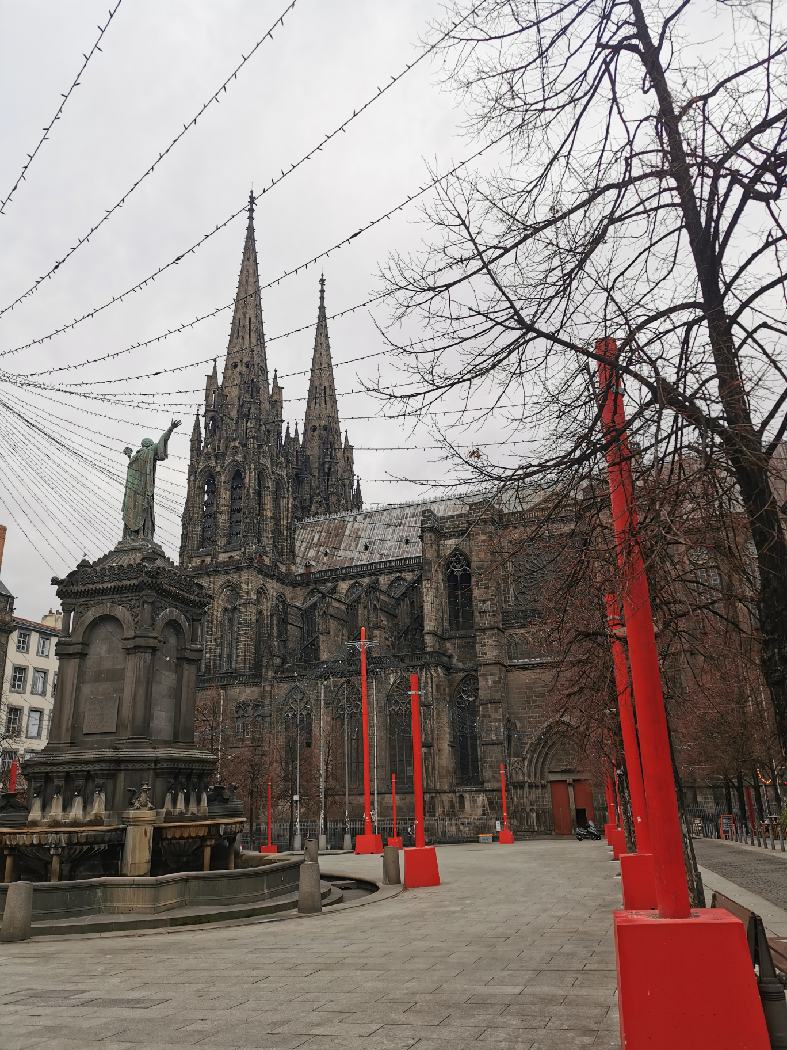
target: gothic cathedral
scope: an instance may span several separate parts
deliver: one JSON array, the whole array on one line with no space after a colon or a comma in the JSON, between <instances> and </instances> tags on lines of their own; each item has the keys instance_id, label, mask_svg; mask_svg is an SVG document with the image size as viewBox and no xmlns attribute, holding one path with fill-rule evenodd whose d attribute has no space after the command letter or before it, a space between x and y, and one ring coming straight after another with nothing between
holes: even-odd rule
<instances>
[{"instance_id":1,"label":"gothic cathedral","mask_svg":"<svg viewBox=\"0 0 787 1050\"><path fill-rule=\"evenodd\" d=\"M298 763L303 816L316 817L318 779L307 775L320 749L326 813L331 820L360 812L362 780L357 640L363 624L373 644L369 656L370 696L374 705L374 777L379 815L389 812L391 772L397 775L401 811L406 817L412 782L407 676L413 669L421 675L427 815L450 822L470 818L493 820L500 810L499 764L507 762L511 813L519 829L560 829L556 790L593 812L592 792L565 725L549 715L550 653L544 649L534 560L522 557L522 521L533 512L511 500L493 505L484 494L363 510L360 482L355 478L353 447L341 430L325 305L325 281L321 278L308 397L302 434L283 427L283 391L275 372L269 381L252 207L251 203L223 376L220 382L215 365L206 382L204 416L194 420L179 560L212 594L200 684L202 698L219 698L225 747L236 758L238 784L255 819L268 775L286 779ZM245 752L259 757L259 764L238 762Z\"/></svg>"}]
</instances>

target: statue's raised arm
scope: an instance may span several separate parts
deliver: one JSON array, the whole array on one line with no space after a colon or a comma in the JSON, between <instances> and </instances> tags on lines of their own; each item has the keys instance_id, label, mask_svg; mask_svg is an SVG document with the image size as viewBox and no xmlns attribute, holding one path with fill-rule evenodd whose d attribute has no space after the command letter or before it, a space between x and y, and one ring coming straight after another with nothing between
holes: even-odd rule
<instances>
[{"instance_id":1,"label":"statue's raised arm","mask_svg":"<svg viewBox=\"0 0 787 1050\"><path fill-rule=\"evenodd\" d=\"M154 504L155 484L155 463L166 459L168 454L168 442L174 430L182 423L174 419L156 443L150 438L143 439L139 449L129 456L123 504L124 541L153 542L155 526Z\"/></svg>"}]
</instances>

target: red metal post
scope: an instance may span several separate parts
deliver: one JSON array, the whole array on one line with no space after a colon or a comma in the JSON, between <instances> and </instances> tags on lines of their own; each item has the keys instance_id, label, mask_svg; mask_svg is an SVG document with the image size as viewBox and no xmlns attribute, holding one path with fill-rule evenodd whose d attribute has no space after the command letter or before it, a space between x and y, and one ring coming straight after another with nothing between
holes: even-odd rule
<instances>
[{"instance_id":1,"label":"red metal post","mask_svg":"<svg viewBox=\"0 0 787 1050\"><path fill-rule=\"evenodd\" d=\"M501 844L513 844L515 841L514 836L508 825L505 764L502 761L499 766L501 782L502 812L503 824L497 840Z\"/></svg>"},{"instance_id":2,"label":"red metal post","mask_svg":"<svg viewBox=\"0 0 787 1050\"><path fill-rule=\"evenodd\" d=\"M420 716L420 699L418 675L412 672L410 679L411 716L413 763L413 782L415 811L414 815L415 827L415 848L425 847L423 786L422 763L422 750Z\"/></svg>"},{"instance_id":3,"label":"red metal post","mask_svg":"<svg viewBox=\"0 0 787 1050\"><path fill-rule=\"evenodd\" d=\"M647 815L647 810L632 694L625 651L619 634L622 628L617 595L607 594L605 599L611 639L611 646L624 754L630 792L635 834L635 845L638 852L650 853L650 840Z\"/></svg>"},{"instance_id":4,"label":"red metal post","mask_svg":"<svg viewBox=\"0 0 787 1050\"><path fill-rule=\"evenodd\" d=\"M392 771L391 776L392 809L393 827L393 837L397 839L397 825L396 802L396 775Z\"/></svg>"},{"instance_id":5,"label":"red metal post","mask_svg":"<svg viewBox=\"0 0 787 1050\"><path fill-rule=\"evenodd\" d=\"M663 918L684 918L690 916L690 905L664 703L647 576L640 546L624 409L619 378L615 371L618 357L617 343L612 338L596 341L596 352L599 357L598 376L602 402L602 428L608 447L606 453L612 512L621 582L632 678L638 713L638 725L654 862L659 916Z\"/></svg>"},{"instance_id":6,"label":"red metal post","mask_svg":"<svg viewBox=\"0 0 787 1050\"><path fill-rule=\"evenodd\" d=\"M271 780L269 777L267 784L267 844L269 848L272 844L272 787Z\"/></svg>"},{"instance_id":7,"label":"red metal post","mask_svg":"<svg viewBox=\"0 0 787 1050\"><path fill-rule=\"evenodd\" d=\"M9 772L8 791L11 792L15 792L17 787L17 780L19 763L15 757L11 764Z\"/></svg>"},{"instance_id":8,"label":"red metal post","mask_svg":"<svg viewBox=\"0 0 787 1050\"><path fill-rule=\"evenodd\" d=\"M614 792L611 774L607 772L605 782L605 797L608 821L608 825L616 825L616 816Z\"/></svg>"},{"instance_id":9,"label":"red metal post","mask_svg":"<svg viewBox=\"0 0 787 1050\"><path fill-rule=\"evenodd\" d=\"M360 637L360 666L362 717L363 751L364 814L364 835L372 835L371 808L370 773L369 744L369 728L367 688L366 628L361 626Z\"/></svg>"}]
</instances>

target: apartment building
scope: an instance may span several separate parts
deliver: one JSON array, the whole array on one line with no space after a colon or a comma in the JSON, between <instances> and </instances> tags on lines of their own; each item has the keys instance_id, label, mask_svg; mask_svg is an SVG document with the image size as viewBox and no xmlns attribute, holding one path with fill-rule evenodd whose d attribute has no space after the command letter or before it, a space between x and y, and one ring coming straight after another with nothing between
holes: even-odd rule
<instances>
[{"instance_id":1,"label":"apartment building","mask_svg":"<svg viewBox=\"0 0 787 1050\"><path fill-rule=\"evenodd\" d=\"M14 758L42 748L47 741L51 720L57 680L57 660L55 648L62 622L62 613L50 610L39 622L13 616L13 629L9 641L0 704L0 738L2 742L2 765L7 766Z\"/></svg>"}]
</instances>

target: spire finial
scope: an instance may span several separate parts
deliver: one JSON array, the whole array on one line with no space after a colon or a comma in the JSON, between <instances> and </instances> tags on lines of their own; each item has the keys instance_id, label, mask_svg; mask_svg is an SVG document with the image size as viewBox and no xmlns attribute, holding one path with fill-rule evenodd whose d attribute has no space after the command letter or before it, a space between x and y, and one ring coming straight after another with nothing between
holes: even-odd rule
<instances>
[{"instance_id":1,"label":"spire finial","mask_svg":"<svg viewBox=\"0 0 787 1050\"><path fill-rule=\"evenodd\" d=\"M325 305L325 286L326 282L325 278L324 273L322 273L319 281L320 287L320 302L319 304L322 309Z\"/></svg>"},{"instance_id":2,"label":"spire finial","mask_svg":"<svg viewBox=\"0 0 787 1050\"><path fill-rule=\"evenodd\" d=\"M253 189L253 186L250 190L249 197L248 212L249 210L249 220L252 221L253 220L255 200Z\"/></svg>"}]
</instances>

